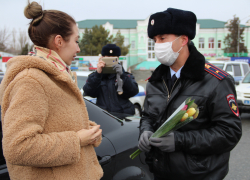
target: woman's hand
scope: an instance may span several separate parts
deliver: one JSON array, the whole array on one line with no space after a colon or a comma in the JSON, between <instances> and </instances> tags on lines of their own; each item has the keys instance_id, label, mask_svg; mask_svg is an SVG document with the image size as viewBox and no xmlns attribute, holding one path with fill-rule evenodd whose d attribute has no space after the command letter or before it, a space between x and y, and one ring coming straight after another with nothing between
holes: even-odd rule
<instances>
[{"instance_id":1,"label":"woman's hand","mask_svg":"<svg viewBox=\"0 0 250 180\"><path fill-rule=\"evenodd\" d=\"M80 139L80 145L82 146L86 146L92 144L94 144L98 138L102 135L102 130L100 129L100 125L95 125L97 126L94 126L90 129L89 130L85 129L83 129L77 132L78 136Z\"/></svg>"},{"instance_id":2,"label":"woman's hand","mask_svg":"<svg viewBox=\"0 0 250 180\"><path fill-rule=\"evenodd\" d=\"M104 65L106 65L104 61L102 61L102 57L100 57L97 65L97 73L101 74L100 73L102 72L102 68L106 66Z\"/></svg>"},{"instance_id":3,"label":"woman's hand","mask_svg":"<svg viewBox=\"0 0 250 180\"><path fill-rule=\"evenodd\" d=\"M98 140L102 138L102 134L99 134L101 135L96 138L95 139L94 141L89 144L93 144L94 145ZM94 128L96 125L92 126L90 126L90 129Z\"/></svg>"}]
</instances>

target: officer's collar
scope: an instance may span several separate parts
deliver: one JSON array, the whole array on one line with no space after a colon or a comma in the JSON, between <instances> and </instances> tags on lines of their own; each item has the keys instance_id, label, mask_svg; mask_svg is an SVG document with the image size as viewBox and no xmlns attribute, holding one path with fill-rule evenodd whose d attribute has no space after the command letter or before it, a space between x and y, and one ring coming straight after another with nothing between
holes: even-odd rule
<instances>
[{"instance_id":1,"label":"officer's collar","mask_svg":"<svg viewBox=\"0 0 250 180\"><path fill-rule=\"evenodd\" d=\"M203 55L198 51L194 45L190 45L188 46L190 54L186 62L181 71L181 75L180 78L186 78L196 80L201 80L204 78L205 74L204 68L205 66L205 59ZM149 80L149 82L156 81L161 81L162 77L164 74L169 72L169 66L168 66L161 64L156 68L151 77Z\"/></svg>"}]
</instances>

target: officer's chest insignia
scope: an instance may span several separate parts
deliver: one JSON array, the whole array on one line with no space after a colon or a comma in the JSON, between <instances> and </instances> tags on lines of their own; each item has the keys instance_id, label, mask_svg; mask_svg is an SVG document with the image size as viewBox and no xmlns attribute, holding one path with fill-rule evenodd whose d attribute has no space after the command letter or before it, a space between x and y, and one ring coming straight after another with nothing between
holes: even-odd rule
<instances>
[{"instance_id":1,"label":"officer's chest insignia","mask_svg":"<svg viewBox=\"0 0 250 180\"><path fill-rule=\"evenodd\" d=\"M205 63L205 71L206 71L214 76L220 80L221 80L228 76L229 74L215 66L209 63Z\"/></svg>"},{"instance_id":2,"label":"officer's chest insignia","mask_svg":"<svg viewBox=\"0 0 250 180\"><path fill-rule=\"evenodd\" d=\"M227 98L228 104L233 113L237 116L239 116L239 110L235 100L235 98L233 94L229 94L228 96L227 94Z\"/></svg>"}]
</instances>

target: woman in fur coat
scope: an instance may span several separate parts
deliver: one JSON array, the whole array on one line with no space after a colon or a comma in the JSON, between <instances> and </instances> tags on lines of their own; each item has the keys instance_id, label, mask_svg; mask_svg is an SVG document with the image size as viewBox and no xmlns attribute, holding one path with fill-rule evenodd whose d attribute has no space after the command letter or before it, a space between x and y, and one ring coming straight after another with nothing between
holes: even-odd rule
<instances>
[{"instance_id":1,"label":"woman in fur coat","mask_svg":"<svg viewBox=\"0 0 250 180\"><path fill-rule=\"evenodd\" d=\"M74 58L79 51L78 40L79 37L78 30L75 20L67 14L61 11L51 10L43 11L41 6L36 1L28 4L24 11L25 16L29 19L32 19L28 30L30 38L34 44L34 52L27 56L18 56L8 60L6 73L0 87L0 100L2 108L3 146L3 150L7 165L10 177L13 180L21 179L34 180L99 180L103 175L103 171L97 159L94 148L100 144L102 132L99 125L89 120L88 113L82 95L77 86L76 76L72 74L69 67Z\"/></svg>"}]
</instances>

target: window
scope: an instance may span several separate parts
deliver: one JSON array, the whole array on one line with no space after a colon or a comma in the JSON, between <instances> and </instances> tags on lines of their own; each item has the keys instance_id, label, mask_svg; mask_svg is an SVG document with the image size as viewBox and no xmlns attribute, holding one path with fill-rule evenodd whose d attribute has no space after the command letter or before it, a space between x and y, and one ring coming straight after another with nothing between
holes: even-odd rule
<instances>
[{"instance_id":1,"label":"window","mask_svg":"<svg viewBox=\"0 0 250 180\"><path fill-rule=\"evenodd\" d=\"M226 72L232 72L232 65L227 65L226 70Z\"/></svg>"},{"instance_id":2,"label":"window","mask_svg":"<svg viewBox=\"0 0 250 180\"><path fill-rule=\"evenodd\" d=\"M203 50L204 46L204 38L199 38L199 48L202 48Z\"/></svg>"},{"instance_id":3,"label":"window","mask_svg":"<svg viewBox=\"0 0 250 180\"><path fill-rule=\"evenodd\" d=\"M221 40L218 40L218 48L221 48Z\"/></svg>"},{"instance_id":4,"label":"window","mask_svg":"<svg viewBox=\"0 0 250 180\"><path fill-rule=\"evenodd\" d=\"M154 47L155 43L152 39L148 39L148 59L151 60L155 60L155 56Z\"/></svg>"},{"instance_id":5,"label":"window","mask_svg":"<svg viewBox=\"0 0 250 180\"><path fill-rule=\"evenodd\" d=\"M209 38L209 48L214 48L214 38Z\"/></svg>"},{"instance_id":6,"label":"window","mask_svg":"<svg viewBox=\"0 0 250 180\"><path fill-rule=\"evenodd\" d=\"M243 80L243 83L250 83L250 73L248 73Z\"/></svg>"},{"instance_id":7,"label":"window","mask_svg":"<svg viewBox=\"0 0 250 180\"><path fill-rule=\"evenodd\" d=\"M132 41L131 44L131 48L134 49L135 49L135 41Z\"/></svg>"},{"instance_id":8,"label":"window","mask_svg":"<svg viewBox=\"0 0 250 180\"><path fill-rule=\"evenodd\" d=\"M240 65L234 65L234 76L242 76L241 72Z\"/></svg>"},{"instance_id":9,"label":"window","mask_svg":"<svg viewBox=\"0 0 250 180\"><path fill-rule=\"evenodd\" d=\"M155 53L153 51L152 56L152 58L155 58Z\"/></svg>"},{"instance_id":10,"label":"window","mask_svg":"<svg viewBox=\"0 0 250 180\"><path fill-rule=\"evenodd\" d=\"M149 39L148 44L148 49L149 51L154 50L154 48L155 42L151 39Z\"/></svg>"},{"instance_id":11,"label":"window","mask_svg":"<svg viewBox=\"0 0 250 180\"><path fill-rule=\"evenodd\" d=\"M244 75L246 75L246 74L249 70L249 66L247 64L243 64Z\"/></svg>"}]
</instances>

